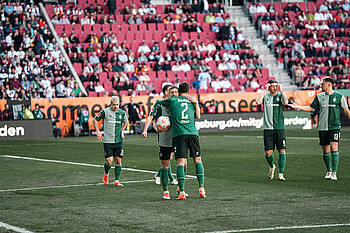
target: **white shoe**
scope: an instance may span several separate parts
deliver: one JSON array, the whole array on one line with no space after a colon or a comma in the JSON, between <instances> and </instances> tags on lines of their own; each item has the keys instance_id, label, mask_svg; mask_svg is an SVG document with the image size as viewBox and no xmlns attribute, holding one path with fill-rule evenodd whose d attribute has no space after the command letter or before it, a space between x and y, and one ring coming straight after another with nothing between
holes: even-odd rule
<instances>
[{"instance_id":1,"label":"white shoe","mask_svg":"<svg viewBox=\"0 0 350 233\"><path fill-rule=\"evenodd\" d=\"M170 198L169 191L165 191L163 195L163 199L170 200Z\"/></svg>"},{"instance_id":2,"label":"white shoe","mask_svg":"<svg viewBox=\"0 0 350 233\"><path fill-rule=\"evenodd\" d=\"M274 163L272 168L270 168L269 173L268 175L269 179L273 179L275 170L276 169L276 165L275 167Z\"/></svg>"},{"instance_id":3,"label":"white shoe","mask_svg":"<svg viewBox=\"0 0 350 233\"><path fill-rule=\"evenodd\" d=\"M281 172L280 174L279 172L278 180L282 181L286 181L286 180Z\"/></svg>"},{"instance_id":4,"label":"white shoe","mask_svg":"<svg viewBox=\"0 0 350 233\"><path fill-rule=\"evenodd\" d=\"M327 172L325 176L326 179L330 179L332 175L332 173L331 172Z\"/></svg>"},{"instance_id":5,"label":"white shoe","mask_svg":"<svg viewBox=\"0 0 350 233\"><path fill-rule=\"evenodd\" d=\"M332 172L331 179L332 180L336 181L337 179L336 173L334 172L333 174Z\"/></svg>"},{"instance_id":6,"label":"white shoe","mask_svg":"<svg viewBox=\"0 0 350 233\"><path fill-rule=\"evenodd\" d=\"M154 175L155 183L159 185L161 184L160 177L157 176L157 174Z\"/></svg>"},{"instance_id":7,"label":"white shoe","mask_svg":"<svg viewBox=\"0 0 350 233\"><path fill-rule=\"evenodd\" d=\"M177 185L178 183L179 182L175 179L171 182L169 183L172 185Z\"/></svg>"}]
</instances>

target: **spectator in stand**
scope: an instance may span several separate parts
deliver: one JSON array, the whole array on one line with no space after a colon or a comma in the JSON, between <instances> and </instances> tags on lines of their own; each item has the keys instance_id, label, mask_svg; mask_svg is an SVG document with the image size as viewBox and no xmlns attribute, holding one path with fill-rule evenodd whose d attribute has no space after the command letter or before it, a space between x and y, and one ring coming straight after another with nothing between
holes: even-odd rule
<instances>
[{"instance_id":1,"label":"spectator in stand","mask_svg":"<svg viewBox=\"0 0 350 233\"><path fill-rule=\"evenodd\" d=\"M205 18L205 22L208 23L216 23L216 18L213 13L210 13L206 15Z\"/></svg>"},{"instance_id":2,"label":"spectator in stand","mask_svg":"<svg viewBox=\"0 0 350 233\"><path fill-rule=\"evenodd\" d=\"M198 76L198 80L200 85L200 89L204 89L206 90L208 89L208 85L210 85L211 81L211 77L209 73L206 71L202 71Z\"/></svg>"},{"instance_id":3,"label":"spectator in stand","mask_svg":"<svg viewBox=\"0 0 350 233\"><path fill-rule=\"evenodd\" d=\"M192 5L191 6L190 10L192 14L193 13L199 13L201 11L200 6L198 2L198 0L194 0Z\"/></svg>"}]
</instances>

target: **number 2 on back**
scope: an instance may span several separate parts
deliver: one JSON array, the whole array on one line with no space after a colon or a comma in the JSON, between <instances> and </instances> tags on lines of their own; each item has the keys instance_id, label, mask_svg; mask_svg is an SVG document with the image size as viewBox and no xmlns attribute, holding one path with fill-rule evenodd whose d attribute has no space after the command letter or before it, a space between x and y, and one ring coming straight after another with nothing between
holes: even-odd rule
<instances>
[{"instance_id":1,"label":"number 2 on back","mask_svg":"<svg viewBox=\"0 0 350 233\"><path fill-rule=\"evenodd\" d=\"M188 107L188 103L181 103L181 106L185 108L182 110L181 116L182 114L182 119L188 119L188 114L184 113L187 111Z\"/></svg>"}]
</instances>

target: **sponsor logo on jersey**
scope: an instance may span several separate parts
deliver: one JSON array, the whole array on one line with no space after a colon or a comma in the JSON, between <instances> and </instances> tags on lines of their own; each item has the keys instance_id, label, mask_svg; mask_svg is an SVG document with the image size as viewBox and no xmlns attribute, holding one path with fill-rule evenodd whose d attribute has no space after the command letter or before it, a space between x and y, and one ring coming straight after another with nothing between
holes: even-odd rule
<instances>
[{"instance_id":1,"label":"sponsor logo on jersey","mask_svg":"<svg viewBox=\"0 0 350 233\"><path fill-rule=\"evenodd\" d=\"M96 117L100 117L101 116L101 112L99 112L96 116Z\"/></svg>"}]
</instances>

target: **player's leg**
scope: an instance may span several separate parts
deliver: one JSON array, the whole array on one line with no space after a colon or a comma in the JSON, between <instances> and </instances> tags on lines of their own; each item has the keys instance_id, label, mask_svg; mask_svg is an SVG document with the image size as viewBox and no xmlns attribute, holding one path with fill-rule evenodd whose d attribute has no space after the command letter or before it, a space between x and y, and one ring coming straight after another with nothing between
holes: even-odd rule
<instances>
[{"instance_id":1,"label":"player's leg","mask_svg":"<svg viewBox=\"0 0 350 233\"><path fill-rule=\"evenodd\" d=\"M319 131L319 137L320 143L318 143L322 146L323 154L323 158L327 171L326 175L325 176L326 179L330 179L331 177L332 172L331 168L331 164L330 147L329 132L327 131Z\"/></svg>"},{"instance_id":2,"label":"player's leg","mask_svg":"<svg viewBox=\"0 0 350 233\"><path fill-rule=\"evenodd\" d=\"M170 182L172 185L176 185L178 184L177 180L173 177L171 169L171 162L173 155L173 151L170 156L169 165L168 174L169 180L170 178ZM186 170L185 173L186 175Z\"/></svg>"},{"instance_id":3,"label":"player's leg","mask_svg":"<svg viewBox=\"0 0 350 233\"><path fill-rule=\"evenodd\" d=\"M277 130L277 137L276 146L278 150L279 154L278 162L279 168L279 173L278 180L280 180L285 181L284 174L283 176L286 160L286 152L285 154L286 146L286 142L285 129L281 129Z\"/></svg>"},{"instance_id":4,"label":"player's leg","mask_svg":"<svg viewBox=\"0 0 350 233\"><path fill-rule=\"evenodd\" d=\"M104 165L104 174L103 181L106 186L108 183L109 175L109 171L112 165L113 159L113 151L111 147L110 143L104 143L104 149L105 157L106 161Z\"/></svg>"},{"instance_id":5,"label":"player's leg","mask_svg":"<svg viewBox=\"0 0 350 233\"><path fill-rule=\"evenodd\" d=\"M340 137L340 130L332 130L330 133L330 146L332 157L331 162L332 160L332 173L331 180L337 180L337 178L336 174L339 162L339 158L338 145Z\"/></svg>"},{"instance_id":6,"label":"player's leg","mask_svg":"<svg viewBox=\"0 0 350 233\"><path fill-rule=\"evenodd\" d=\"M122 163L121 163L123 156L123 143L121 142L116 144L115 143L115 148L114 152L115 152L114 156L115 160L115 184L113 185L121 187L124 186L119 182L122 171Z\"/></svg>"},{"instance_id":7,"label":"player's leg","mask_svg":"<svg viewBox=\"0 0 350 233\"><path fill-rule=\"evenodd\" d=\"M190 135L189 138L189 145L190 155L193 159L195 165L196 173L197 178L199 186L199 196L202 198L206 198L206 196L204 186L204 167L201 158L201 153L200 146L199 137L195 135Z\"/></svg>"},{"instance_id":8,"label":"player's leg","mask_svg":"<svg viewBox=\"0 0 350 233\"><path fill-rule=\"evenodd\" d=\"M170 156L172 152L172 147L162 147L160 146L159 156L161 160L161 170L160 177L163 188L163 199L170 199L170 197L168 189L168 176L169 164Z\"/></svg>"},{"instance_id":9,"label":"player's leg","mask_svg":"<svg viewBox=\"0 0 350 233\"><path fill-rule=\"evenodd\" d=\"M270 168L269 170L269 174L268 175L269 179L273 179L276 166L275 166L273 162L274 162L273 152L275 143L274 142L274 131L272 130L265 130L263 131L264 139L265 157L268 164Z\"/></svg>"}]
</instances>

